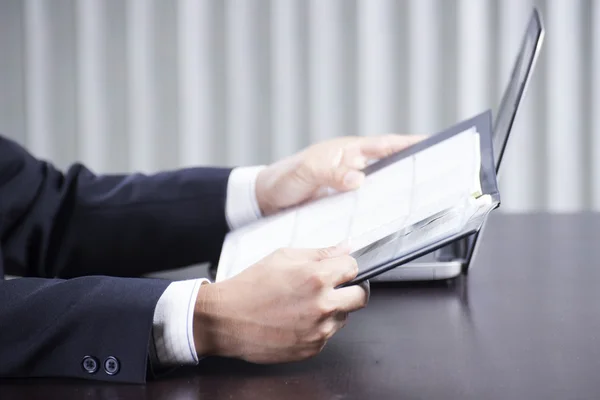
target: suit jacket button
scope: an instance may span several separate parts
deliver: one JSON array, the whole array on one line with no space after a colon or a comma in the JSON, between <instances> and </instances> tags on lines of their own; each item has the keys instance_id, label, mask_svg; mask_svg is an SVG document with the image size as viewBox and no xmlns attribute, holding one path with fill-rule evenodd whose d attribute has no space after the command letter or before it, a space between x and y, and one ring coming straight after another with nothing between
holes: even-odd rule
<instances>
[{"instance_id":1,"label":"suit jacket button","mask_svg":"<svg viewBox=\"0 0 600 400\"><path fill-rule=\"evenodd\" d=\"M99 365L98 361L95 357L89 356L85 356L82 361L82 366L85 372L92 374L96 373L98 371Z\"/></svg>"},{"instance_id":2,"label":"suit jacket button","mask_svg":"<svg viewBox=\"0 0 600 400\"><path fill-rule=\"evenodd\" d=\"M120 369L120 363L117 358L116 358L112 356L108 356L104 362L104 368L105 372L109 375L114 375L118 373Z\"/></svg>"}]
</instances>

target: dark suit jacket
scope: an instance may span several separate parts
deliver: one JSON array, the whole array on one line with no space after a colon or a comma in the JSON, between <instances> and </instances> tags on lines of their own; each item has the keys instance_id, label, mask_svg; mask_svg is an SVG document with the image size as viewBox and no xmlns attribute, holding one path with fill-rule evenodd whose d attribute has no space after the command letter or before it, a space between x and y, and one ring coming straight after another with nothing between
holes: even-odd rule
<instances>
[{"instance_id":1,"label":"dark suit jacket","mask_svg":"<svg viewBox=\"0 0 600 400\"><path fill-rule=\"evenodd\" d=\"M0 137L0 279L5 273L27 277L13 280L0 280L0 377L73 377L128 382L144 382L147 374L149 347L154 308L169 282L156 279L132 278L148 272L184 266L217 259L227 227L224 210L229 169L197 168L150 175L97 176L81 165L75 165L63 174L48 163L36 159L12 141ZM114 376L105 372L104 363L110 355L118 360L119 370ZM84 361L85 356L92 356L99 366L96 373L85 372Z\"/></svg>"}]
</instances>

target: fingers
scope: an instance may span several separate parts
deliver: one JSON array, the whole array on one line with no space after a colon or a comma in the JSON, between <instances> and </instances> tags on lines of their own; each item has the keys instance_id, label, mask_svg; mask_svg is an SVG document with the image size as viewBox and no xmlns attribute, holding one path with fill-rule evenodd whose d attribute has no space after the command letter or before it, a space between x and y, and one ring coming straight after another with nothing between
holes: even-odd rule
<instances>
[{"instance_id":1,"label":"fingers","mask_svg":"<svg viewBox=\"0 0 600 400\"><path fill-rule=\"evenodd\" d=\"M321 324L320 330L322 334L321 339L326 341L330 339L336 333L346 325L348 316L348 312L337 312L325 320Z\"/></svg>"},{"instance_id":2,"label":"fingers","mask_svg":"<svg viewBox=\"0 0 600 400\"><path fill-rule=\"evenodd\" d=\"M367 298L370 298L370 284L369 280L365 280L358 285L363 288L363 289L366 293L367 294Z\"/></svg>"},{"instance_id":3,"label":"fingers","mask_svg":"<svg viewBox=\"0 0 600 400\"><path fill-rule=\"evenodd\" d=\"M361 170L365 168L369 159L380 159L389 156L414 144L424 139L426 136L410 135L398 135L390 134L390 135L354 138L354 140L348 143L344 144L342 149L337 152L334 158L333 169L323 177L323 183L341 191L353 190L359 188L365 180L365 175Z\"/></svg>"},{"instance_id":4,"label":"fingers","mask_svg":"<svg viewBox=\"0 0 600 400\"><path fill-rule=\"evenodd\" d=\"M363 286L357 285L352 285L344 288L336 289L333 296L337 306L337 310L348 313L356 311L363 308L367 305L369 297L367 292Z\"/></svg>"},{"instance_id":5,"label":"fingers","mask_svg":"<svg viewBox=\"0 0 600 400\"><path fill-rule=\"evenodd\" d=\"M316 261L316 262L346 255L350 253L350 248L346 241L335 246L314 249L308 248L288 248L280 249L277 253L295 261L305 262L308 261Z\"/></svg>"},{"instance_id":6,"label":"fingers","mask_svg":"<svg viewBox=\"0 0 600 400\"><path fill-rule=\"evenodd\" d=\"M335 287L347 282L355 278L358 272L358 268L356 260L352 257L348 255L342 255L342 256L326 259L319 262L317 267L321 273L320 276L324 277L325 283L329 284Z\"/></svg>"},{"instance_id":7,"label":"fingers","mask_svg":"<svg viewBox=\"0 0 600 400\"><path fill-rule=\"evenodd\" d=\"M348 254L350 250L348 246L344 244L333 246L325 248L313 249L309 249L310 255L313 261L320 261L324 260L333 259L344 256Z\"/></svg>"},{"instance_id":8,"label":"fingers","mask_svg":"<svg viewBox=\"0 0 600 400\"><path fill-rule=\"evenodd\" d=\"M343 191L358 188L363 182L365 177L364 173L360 171L366 164L366 158L360 154L357 150L351 148L336 148L336 154L331 156L334 162L328 163L323 163L323 165L315 165L315 171L314 175L319 184L329 186L336 190Z\"/></svg>"},{"instance_id":9,"label":"fingers","mask_svg":"<svg viewBox=\"0 0 600 400\"><path fill-rule=\"evenodd\" d=\"M404 135L391 134L387 135L379 136L362 137L357 144L362 155L374 159L383 158L402 150L423 140L427 136L419 135Z\"/></svg>"},{"instance_id":10,"label":"fingers","mask_svg":"<svg viewBox=\"0 0 600 400\"><path fill-rule=\"evenodd\" d=\"M353 169L345 165L341 165L333 170L332 177L328 182L328 184L337 190L352 190L357 188L361 186L365 179L365 175L361 170Z\"/></svg>"}]
</instances>

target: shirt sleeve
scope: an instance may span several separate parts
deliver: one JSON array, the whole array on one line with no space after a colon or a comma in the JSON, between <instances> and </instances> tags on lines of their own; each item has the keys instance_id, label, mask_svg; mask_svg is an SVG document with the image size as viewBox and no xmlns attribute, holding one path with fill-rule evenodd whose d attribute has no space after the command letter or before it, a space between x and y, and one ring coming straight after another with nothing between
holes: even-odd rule
<instances>
[{"instance_id":1,"label":"shirt sleeve","mask_svg":"<svg viewBox=\"0 0 600 400\"><path fill-rule=\"evenodd\" d=\"M153 365L161 367L167 367L179 365L194 365L198 363L198 358L195 347L193 333L193 320L195 303L200 286L205 283L210 283L206 278L173 282L169 285L158 301L155 309L153 321L153 346L150 350Z\"/></svg>"},{"instance_id":2,"label":"shirt sleeve","mask_svg":"<svg viewBox=\"0 0 600 400\"><path fill-rule=\"evenodd\" d=\"M230 229L235 230L249 223L260 219L262 216L256 195L256 180L259 173L266 166L253 166L251 167L241 167L233 169L228 180L226 204L226 219Z\"/></svg>"},{"instance_id":3,"label":"shirt sleeve","mask_svg":"<svg viewBox=\"0 0 600 400\"><path fill-rule=\"evenodd\" d=\"M201 285L210 282L205 279L196 279L171 283L160 298L155 309L153 324L153 347L151 353L152 363L160 367L166 367L180 365L196 365L198 361L193 335L193 321L195 301ZM230 229L234 230L241 227L262 217L255 190L257 176L264 166L254 166L252 167L241 167L233 169L228 179L226 205L226 219Z\"/></svg>"}]
</instances>

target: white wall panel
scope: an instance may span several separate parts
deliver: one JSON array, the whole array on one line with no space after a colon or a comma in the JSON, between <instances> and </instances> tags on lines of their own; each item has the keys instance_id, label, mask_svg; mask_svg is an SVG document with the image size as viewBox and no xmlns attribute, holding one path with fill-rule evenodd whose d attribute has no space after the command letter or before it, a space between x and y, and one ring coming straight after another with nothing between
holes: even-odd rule
<instances>
[{"instance_id":1,"label":"white wall panel","mask_svg":"<svg viewBox=\"0 0 600 400\"><path fill-rule=\"evenodd\" d=\"M411 1L409 7L410 12L408 21L409 29L409 53L407 59L410 65L409 78L409 91L410 95L409 106L410 132L428 134L436 131L439 127L436 122L441 118L440 111L441 106L440 95L442 89L441 80L443 72L439 69L443 61L442 56L442 47L441 26L443 17L440 12L441 0Z\"/></svg>"},{"instance_id":2,"label":"white wall panel","mask_svg":"<svg viewBox=\"0 0 600 400\"><path fill-rule=\"evenodd\" d=\"M596 2L592 5L593 11L591 21L592 28L591 33L592 37L591 42L593 47L592 51L591 74L592 74L591 81L592 85L590 115L592 121L591 126L591 141L592 145L591 158L592 180L591 184L592 190L592 209L595 211L600 211L600 3Z\"/></svg>"},{"instance_id":3,"label":"white wall panel","mask_svg":"<svg viewBox=\"0 0 600 400\"><path fill-rule=\"evenodd\" d=\"M50 83L52 79L50 65L52 61L49 13L50 4L43 0L25 0L24 6L25 54L25 71L26 109L27 132L26 141L28 148L39 157L53 159L57 157L57 149L59 145L53 138L53 133L51 129L52 112L51 103L52 96Z\"/></svg>"},{"instance_id":4,"label":"white wall panel","mask_svg":"<svg viewBox=\"0 0 600 400\"><path fill-rule=\"evenodd\" d=\"M217 99L217 74L218 62L217 35L220 9L214 1L206 0L179 0L178 15L178 52L179 84L178 88L179 98L179 136L180 166L189 166L217 162L214 149L216 143L214 139L220 131L219 115L219 105Z\"/></svg>"},{"instance_id":5,"label":"white wall panel","mask_svg":"<svg viewBox=\"0 0 600 400\"><path fill-rule=\"evenodd\" d=\"M398 20L401 16L400 2L393 0L376 0L374 1L360 1L357 8L358 32L357 38L358 50L357 60L358 66L358 132L362 135L371 135L386 132L397 132L399 123L398 117L404 114L397 107L402 96L400 81L405 76L403 72L407 63L407 58L399 59L397 50L400 46L400 42L403 38L400 34L401 30L398 24Z\"/></svg>"},{"instance_id":6,"label":"white wall panel","mask_svg":"<svg viewBox=\"0 0 600 400\"><path fill-rule=\"evenodd\" d=\"M548 190L547 197L549 209L553 211L566 212L578 210L584 205L584 189L583 184L584 168L582 108L583 104L582 75L582 53L580 48L582 41L581 32L582 20L581 1L563 0L553 0L547 14L547 26L550 31L547 43L547 92L546 105L548 114L547 129L547 164Z\"/></svg>"},{"instance_id":7,"label":"white wall panel","mask_svg":"<svg viewBox=\"0 0 600 400\"><path fill-rule=\"evenodd\" d=\"M272 100L271 115L272 119L271 132L272 150L271 159L278 159L292 154L306 141L302 138L306 135L308 127L307 119L308 115L306 81L307 73L306 44L307 40L306 15L306 2L299 2L295 0L280 0L272 3L270 27L271 25L272 53L271 58Z\"/></svg>"},{"instance_id":8,"label":"white wall panel","mask_svg":"<svg viewBox=\"0 0 600 400\"><path fill-rule=\"evenodd\" d=\"M490 2L478 0L457 0L457 12L458 70L458 86L457 90L458 106L458 117L462 119L473 116L491 105L490 86L491 81L490 68L490 60L492 53L492 44L490 33L491 9Z\"/></svg>"},{"instance_id":9,"label":"white wall panel","mask_svg":"<svg viewBox=\"0 0 600 400\"><path fill-rule=\"evenodd\" d=\"M106 14L105 3L100 0L82 0L76 2L77 12L77 49L78 65L77 84L78 132L86 134L79 136L78 144L81 157L86 160L87 166L97 171L108 171L111 167L109 126L108 99L105 62L107 57L106 52Z\"/></svg>"},{"instance_id":10,"label":"white wall panel","mask_svg":"<svg viewBox=\"0 0 600 400\"><path fill-rule=\"evenodd\" d=\"M157 142L157 134L158 116L161 111L157 106L158 98L156 88L157 84L155 66L155 44L152 40L153 29L158 29L158 17L153 6L153 2L146 0L129 0L127 9L128 71L128 104L130 164L131 169L144 172L154 172L158 155Z\"/></svg>"},{"instance_id":11,"label":"white wall panel","mask_svg":"<svg viewBox=\"0 0 600 400\"><path fill-rule=\"evenodd\" d=\"M352 73L354 60L351 55L350 47L355 43L355 27L351 12L352 2L341 0L324 1L320 0L309 0L309 79L308 83L310 92L309 99L310 125L307 133L312 142L351 133L356 127L348 123L353 117L350 102L357 100L348 96L354 91L351 86L356 84Z\"/></svg>"},{"instance_id":12,"label":"white wall panel","mask_svg":"<svg viewBox=\"0 0 600 400\"><path fill-rule=\"evenodd\" d=\"M247 165L259 162L269 150L271 145L265 138L269 137L269 82L268 77L270 73L268 69L269 38L265 29L269 22L268 14L269 10L267 1L257 0L252 2L241 0L229 0L226 4L226 55L227 121L227 161L232 164Z\"/></svg>"},{"instance_id":13,"label":"white wall panel","mask_svg":"<svg viewBox=\"0 0 600 400\"><path fill-rule=\"evenodd\" d=\"M6 55L0 58L0 80L0 131L2 135L24 142L26 130L25 121L25 82L25 46L24 39L25 35L24 28L24 9L22 0L9 0L3 2L0 14L0 54Z\"/></svg>"}]
</instances>

